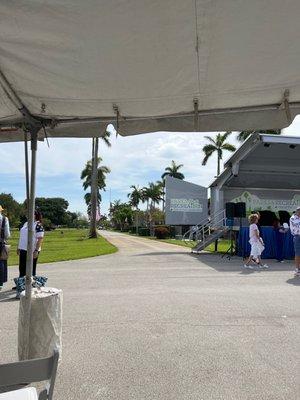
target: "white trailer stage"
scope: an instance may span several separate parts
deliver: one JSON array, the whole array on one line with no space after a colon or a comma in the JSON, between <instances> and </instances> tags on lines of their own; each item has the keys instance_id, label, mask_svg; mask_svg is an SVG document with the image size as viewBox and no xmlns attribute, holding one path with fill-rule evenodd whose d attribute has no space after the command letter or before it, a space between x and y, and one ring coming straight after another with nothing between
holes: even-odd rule
<instances>
[{"instance_id":1,"label":"white trailer stage","mask_svg":"<svg viewBox=\"0 0 300 400\"><path fill-rule=\"evenodd\" d=\"M214 214L225 208L226 202L246 202L246 211L257 210L270 210L275 212L281 210L292 212L300 205L300 137L280 136L259 134L251 135L246 141L232 156L225 164L225 169L214 181L210 186L211 192L211 212Z\"/></svg>"}]
</instances>

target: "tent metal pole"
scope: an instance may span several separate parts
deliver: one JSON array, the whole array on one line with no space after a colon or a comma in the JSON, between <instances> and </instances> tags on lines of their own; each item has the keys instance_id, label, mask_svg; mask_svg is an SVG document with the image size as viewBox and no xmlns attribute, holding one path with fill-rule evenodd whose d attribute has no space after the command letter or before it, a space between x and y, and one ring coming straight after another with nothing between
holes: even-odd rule
<instances>
[{"instance_id":1,"label":"tent metal pole","mask_svg":"<svg viewBox=\"0 0 300 400\"><path fill-rule=\"evenodd\" d=\"M31 133L31 166L29 198L27 201L28 229L27 255L26 264L25 294L25 323L24 327L25 343L25 350L24 348L25 359L28 359L29 353L30 326L31 312L32 277L33 261L33 246L34 224L35 198L36 176L36 164L37 142L37 137L38 129L34 129Z\"/></svg>"},{"instance_id":2,"label":"tent metal pole","mask_svg":"<svg viewBox=\"0 0 300 400\"><path fill-rule=\"evenodd\" d=\"M27 206L29 203L29 170L28 151L28 136L27 132L24 132L24 141L25 159L25 170L26 188L26 192ZM27 214L27 218L28 220L28 216Z\"/></svg>"}]
</instances>

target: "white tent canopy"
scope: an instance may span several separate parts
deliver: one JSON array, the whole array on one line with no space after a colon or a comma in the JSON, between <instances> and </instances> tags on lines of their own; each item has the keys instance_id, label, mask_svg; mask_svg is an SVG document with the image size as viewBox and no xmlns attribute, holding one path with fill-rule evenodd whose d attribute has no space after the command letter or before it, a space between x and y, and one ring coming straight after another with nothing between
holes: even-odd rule
<instances>
[{"instance_id":1,"label":"white tent canopy","mask_svg":"<svg viewBox=\"0 0 300 400\"><path fill-rule=\"evenodd\" d=\"M85 119L85 129L94 132L104 128L108 123L113 123L120 133L126 135L162 130L167 131L193 131L276 129L288 126L296 114L300 113L300 32L299 28L300 2L296 0L268 0L264 1L220 0L127 0L58 0L47 2L40 0L25 0L21 2L6 1L0 3L0 69L2 73L0 89L0 125L5 126L21 124L25 117L19 110L22 104L33 117L43 122L53 136L71 136L70 124L66 134L63 128L59 131L57 123L74 118ZM73 136L78 136L81 130L74 127ZM10 90L19 100L18 105L12 96Z\"/></svg>"}]
</instances>

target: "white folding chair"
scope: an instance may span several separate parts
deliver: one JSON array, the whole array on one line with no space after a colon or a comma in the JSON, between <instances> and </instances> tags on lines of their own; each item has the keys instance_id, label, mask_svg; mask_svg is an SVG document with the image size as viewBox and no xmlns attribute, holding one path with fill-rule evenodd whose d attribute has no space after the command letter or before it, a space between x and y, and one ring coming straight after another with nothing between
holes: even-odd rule
<instances>
[{"instance_id":1,"label":"white folding chair","mask_svg":"<svg viewBox=\"0 0 300 400\"><path fill-rule=\"evenodd\" d=\"M0 400L8 398L20 398L17 393L23 391L24 393L23 398L43 400L52 400L59 356L59 352L55 350L52 356L47 358L27 360L13 363L3 364L0 365L0 387L6 386L8 389L7 393L0 394ZM39 397L37 397L37 391L33 388L27 388L14 391L16 393L13 397L9 396L9 387L36 382L46 381L47 379L49 383L45 389L40 392ZM25 393L26 389L28 393Z\"/></svg>"}]
</instances>

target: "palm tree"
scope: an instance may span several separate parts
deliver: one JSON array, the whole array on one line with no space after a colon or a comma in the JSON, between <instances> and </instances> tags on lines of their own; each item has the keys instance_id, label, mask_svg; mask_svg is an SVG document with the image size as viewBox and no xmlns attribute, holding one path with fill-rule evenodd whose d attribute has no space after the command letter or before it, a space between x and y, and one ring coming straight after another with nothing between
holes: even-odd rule
<instances>
[{"instance_id":1,"label":"palm tree","mask_svg":"<svg viewBox=\"0 0 300 400\"><path fill-rule=\"evenodd\" d=\"M164 182L165 177L168 176L182 180L186 177L180 172L179 171L183 166L183 164L176 165L175 161L173 159L171 162L171 166L165 168L165 172L163 173L161 177Z\"/></svg>"},{"instance_id":2,"label":"palm tree","mask_svg":"<svg viewBox=\"0 0 300 400\"><path fill-rule=\"evenodd\" d=\"M92 193L88 192L86 193L85 193L84 197L87 207L87 212L90 217L91 215L91 194ZM98 209L102 200L102 197L99 191L97 195L98 197L97 204Z\"/></svg>"},{"instance_id":3,"label":"palm tree","mask_svg":"<svg viewBox=\"0 0 300 400\"><path fill-rule=\"evenodd\" d=\"M107 147L111 147L111 144L110 139L111 133L109 131L105 131L105 133L99 138L103 141L101 142L104 142ZM96 139L98 139L97 137Z\"/></svg>"},{"instance_id":4,"label":"palm tree","mask_svg":"<svg viewBox=\"0 0 300 400\"><path fill-rule=\"evenodd\" d=\"M162 208L162 211L164 211L165 207L165 180L163 179L164 180L160 180L156 181L156 184L160 187L161 191Z\"/></svg>"},{"instance_id":5,"label":"palm tree","mask_svg":"<svg viewBox=\"0 0 300 400\"><path fill-rule=\"evenodd\" d=\"M98 159L98 152L99 138L97 137L92 139L92 164L91 187L91 195L90 202L91 200L90 209L90 233L89 238L97 238L97 208L98 197L97 192L97 169L98 163L96 162ZM107 129L101 137L101 140L105 143L107 147L112 146L109 139L111 134Z\"/></svg>"},{"instance_id":6,"label":"palm tree","mask_svg":"<svg viewBox=\"0 0 300 400\"><path fill-rule=\"evenodd\" d=\"M109 167L101 165L102 159L103 158L99 157L97 159L97 186L98 190L101 190L105 188L106 184L105 182L106 178L106 174L110 173L111 172ZM85 191L86 190L90 187L91 187L92 181L92 160L89 160L86 164L86 165L83 171L82 169L81 176L81 180L83 181L82 185Z\"/></svg>"},{"instance_id":7,"label":"palm tree","mask_svg":"<svg viewBox=\"0 0 300 400\"><path fill-rule=\"evenodd\" d=\"M243 131L239 133L237 137L238 141L243 142L252 134L257 134L257 133L275 135L279 135L282 133L281 130L281 129L277 130L269 130L251 131Z\"/></svg>"},{"instance_id":8,"label":"palm tree","mask_svg":"<svg viewBox=\"0 0 300 400\"><path fill-rule=\"evenodd\" d=\"M163 200L163 189L160 181L157 183L151 182L147 185L149 186L142 189L143 191L143 201L147 202L148 223L150 227L150 230L153 231L152 220L152 213L155 207L155 204L159 204L160 201Z\"/></svg>"},{"instance_id":9,"label":"palm tree","mask_svg":"<svg viewBox=\"0 0 300 400\"><path fill-rule=\"evenodd\" d=\"M165 178L168 176L182 180L185 178L184 174L178 171L183 167L183 164L176 165L175 161L173 159L171 162L171 166L165 168L165 172L161 175L163 191L162 202L162 208L163 212L165 208Z\"/></svg>"},{"instance_id":10,"label":"palm tree","mask_svg":"<svg viewBox=\"0 0 300 400\"><path fill-rule=\"evenodd\" d=\"M162 199L163 190L162 189L161 183L155 183L151 182L149 183L148 194L150 197L151 202L150 204L150 208L154 208L155 206L155 204L159 204L159 203Z\"/></svg>"},{"instance_id":11,"label":"palm tree","mask_svg":"<svg viewBox=\"0 0 300 400\"><path fill-rule=\"evenodd\" d=\"M127 197L130 199L129 204L136 209L136 233L138 236L138 227L139 223L138 218L138 213L139 209L138 207L141 200L142 202L143 198L143 190L138 187L138 186L133 185L129 187L132 189L131 193L128 193Z\"/></svg>"},{"instance_id":12,"label":"palm tree","mask_svg":"<svg viewBox=\"0 0 300 400\"><path fill-rule=\"evenodd\" d=\"M203 151L205 155L203 161L202 160L202 165L206 165L208 159L212 156L214 152L217 152L217 175L221 174L220 173L220 162L223 158L223 151L226 150L232 152L236 150L235 146L229 143L226 143L227 138L228 138L231 133L232 132L227 132L223 134L222 133L218 133L215 139L209 136L205 136L205 137L210 143L206 145L203 147Z\"/></svg>"},{"instance_id":13,"label":"palm tree","mask_svg":"<svg viewBox=\"0 0 300 400\"><path fill-rule=\"evenodd\" d=\"M142 188L141 190L138 186L132 185L129 187L133 190L131 192L127 194L127 196L130 200L130 202L131 206L137 209L138 209L138 206L143 197Z\"/></svg>"},{"instance_id":14,"label":"palm tree","mask_svg":"<svg viewBox=\"0 0 300 400\"><path fill-rule=\"evenodd\" d=\"M101 199L100 190L105 190L106 182L106 176L109 172L110 174L110 170L107 166L101 165L102 159L103 158L97 157L96 168L96 188L95 211L93 216L93 201L92 197L93 195L92 191L85 194L85 200L88 206L88 214L89 212L91 222L90 237L97 237L96 220L96 215L98 206L99 207ZM93 160L89 160L81 173L81 180L83 181L82 185L85 190L92 187L93 183Z\"/></svg>"},{"instance_id":15,"label":"palm tree","mask_svg":"<svg viewBox=\"0 0 300 400\"><path fill-rule=\"evenodd\" d=\"M150 187L144 187L140 190L142 190L142 197L141 199L144 204L146 201L146 213L148 216L149 210L149 204L151 196L151 192L149 188Z\"/></svg>"}]
</instances>

